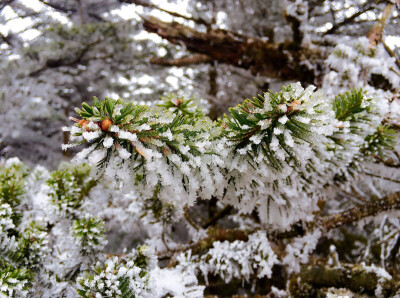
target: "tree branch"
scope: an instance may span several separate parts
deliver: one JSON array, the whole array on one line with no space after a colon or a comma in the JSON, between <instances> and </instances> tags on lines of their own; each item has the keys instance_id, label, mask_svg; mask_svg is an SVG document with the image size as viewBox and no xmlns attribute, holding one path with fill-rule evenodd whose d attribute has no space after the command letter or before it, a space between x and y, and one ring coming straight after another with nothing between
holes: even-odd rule
<instances>
[{"instance_id":1,"label":"tree branch","mask_svg":"<svg viewBox=\"0 0 400 298\"><path fill-rule=\"evenodd\" d=\"M357 222L364 218L378 214L378 213L392 209L400 209L400 192L397 192L378 199L371 198L371 202L367 203L360 207L355 207L337 214L326 216L314 222L308 223L307 226L311 228L320 228L326 231L348 224ZM249 235L260 229L258 228L248 230L232 229L216 229L210 228L208 232L208 236L202 239L197 242L181 246L165 254L165 253L159 255L160 258L168 258L173 256L174 254L189 250L191 250L194 255L213 247L212 246L215 241L226 241L231 242L238 240L247 241ZM276 240L296 237L304 235L305 230L300 224L295 224L291 230L283 232L272 231L268 233L270 239L278 239ZM175 260L171 260L169 266L173 266L177 263Z\"/></svg>"},{"instance_id":2,"label":"tree branch","mask_svg":"<svg viewBox=\"0 0 400 298\"><path fill-rule=\"evenodd\" d=\"M177 59L166 60L162 58L152 58L150 59L150 63L158 65L167 66L182 66L193 65L197 64L208 63L212 61L210 57L206 55L202 54L197 54L192 56L188 57L177 58Z\"/></svg>"},{"instance_id":3,"label":"tree branch","mask_svg":"<svg viewBox=\"0 0 400 298\"><path fill-rule=\"evenodd\" d=\"M390 297L395 294L400 288L400 281L395 279L380 281L380 277L374 272L360 265L342 264L340 268L331 268L320 265L317 265L302 269L302 270L299 274L292 277L289 284L290 293L294 296L298 296L304 287L300 284L304 283L312 286L313 289L317 289L333 287L338 288L346 288L358 293L375 296L375 290L381 285L383 297Z\"/></svg>"},{"instance_id":4,"label":"tree branch","mask_svg":"<svg viewBox=\"0 0 400 298\"><path fill-rule=\"evenodd\" d=\"M232 206L228 205L225 207L216 214L215 215L215 216L209 219L202 227L205 229L206 229L211 226L215 224L218 220L229 214L233 208Z\"/></svg>"},{"instance_id":5,"label":"tree branch","mask_svg":"<svg viewBox=\"0 0 400 298\"><path fill-rule=\"evenodd\" d=\"M385 41L381 40L383 41L381 41L384 47L387 52L391 57L395 58L395 62L398 68L400 69L400 60L396 55L394 51L385 43Z\"/></svg>"},{"instance_id":6,"label":"tree branch","mask_svg":"<svg viewBox=\"0 0 400 298\"><path fill-rule=\"evenodd\" d=\"M364 172L365 174L369 176L378 178L392 182L397 183L399 183L400 185L400 180L398 180L387 177L382 176L368 172Z\"/></svg>"},{"instance_id":7,"label":"tree branch","mask_svg":"<svg viewBox=\"0 0 400 298\"><path fill-rule=\"evenodd\" d=\"M324 36L335 33L337 30L346 25L351 23L358 17L362 14L366 12L375 8L375 6L368 2L366 2L368 3L358 11L351 16L338 23L337 23L330 29L323 34L323 36Z\"/></svg>"},{"instance_id":8,"label":"tree branch","mask_svg":"<svg viewBox=\"0 0 400 298\"><path fill-rule=\"evenodd\" d=\"M186 206L185 205L183 209L184 211L184 216L185 218L192 227L196 229L196 231L199 231L199 226L197 224L190 216L187 205Z\"/></svg>"},{"instance_id":9,"label":"tree branch","mask_svg":"<svg viewBox=\"0 0 400 298\"><path fill-rule=\"evenodd\" d=\"M325 230L329 230L348 224L356 222L364 218L378 214L378 213L392 209L400 209L400 192L397 192L386 196L381 199L376 199L372 198L371 202L364 205L360 207L355 207L337 214L329 216L325 216L321 221L321 225Z\"/></svg>"},{"instance_id":10,"label":"tree branch","mask_svg":"<svg viewBox=\"0 0 400 298\"><path fill-rule=\"evenodd\" d=\"M254 38L238 34L225 30L215 29L211 29L206 32L201 32L182 24L175 22L170 23L164 22L154 17L151 16L147 17L142 17L144 29L149 32L155 33L171 42L172 44L183 45L189 50L195 53L207 55L212 60L250 70L254 74L262 74L271 77L278 77L284 79L295 79L305 82L314 83L315 73L304 65L303 61L310 60L317 64L322 61L324 55L320 50L304 48L299 49L290 43L274 44L259 38Z\"/></svg>"},{"instance_id":11,"label":"tree branch","mask_svg":"<svg viewBox=\"0 0 400 298\"><path fill-rule=\"evenodd\" d=\"M393 6L390 2L385 8L380 19L378 23L373 26L367 35L367 36L370 41L370 45L374 47L377 43L382 41L382 37L384 28L386 23L390 16L393 8Z\"/></svg>"},{"instance_id":12,"label":"tree branch","mask_svg":"<svg viewBox=\"0 0 400 298\"><path fill-rule=\"evenodd\" d=\"M396 163L393 158L384 159L378 155L377 154L373 154L372 157L375 158L376 161L381 163L388 167L396 168L400 168L400 163Z\"/></svg>"}]
</instances>

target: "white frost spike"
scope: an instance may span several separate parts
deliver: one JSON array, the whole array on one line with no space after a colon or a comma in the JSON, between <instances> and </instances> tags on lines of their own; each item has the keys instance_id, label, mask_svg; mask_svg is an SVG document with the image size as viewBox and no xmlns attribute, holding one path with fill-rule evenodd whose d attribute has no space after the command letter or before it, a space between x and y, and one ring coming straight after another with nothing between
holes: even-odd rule
<instances>
[{"instance_id":1,"label":"white frost spike","mask_svg":"<svg viewBox=\"0 0 400 298\"><path fill-rule=\"evenodd\" d=\"M88 158L89 164L93 166L98 164L102 159L104 159L107 153L107 150L105 149L100 149L102 150L97 150L92 152L89 156Z\"/></svg>"},{"instance_id":2,"label":"white frost spike","mask_svg":"<svg viewBox=\"0 0 400 298\"><path fill-rule=\"evenodd\" d=\"M70 148L77 146L79 144L62 144L62 146L61 144L62 150L66 151L67 150Z\"/></svg>"},{"instance_id":3,"label":"white frost spike","mask_svg":"<svg viewBox=\"0 0 400 298\"><path fill-rule=\"evenodd\" d=\"M113 138L108 136L109 137L107 137L103 140L103 144L105 148L110 148L113 144Z\"/></svg>"},{"instance_id":4,"label":"white frost spike","mask_svg":"<svg viewBox=\"0 0 400 298\"><path fill-rule=\"evenodd\" d=\"M137 140L137 135L129 132L127 131L119 131L118 136L121 139L125 139L130 141L133 142Z\"/></svg>"},{"instance_id":5,"label":"white frost spike","mask_svg":"<svg viewBox=\"0 0 400 298\"><path fill-rule=\"evenodd\" d=\"M109 128L109 131L114 132L119 132L119 127L115 125L111 125Z\"/></svg>"},{"instance_id":6,"label":"white frost spike","mask_svg":"<svg viewBox=\"0 0 400 298\"><path fill-rule=\"evenodd\" d=\"M282 124L284 124L288 121L288 117L285 115L281 117L280 117L278 121Z\"/></svg>"},{"instance_id":7,"label":"white frost spike","mask_svg":"<svg viewBox=\"0 0 400 298\"><path fill-rule=\"evenodd\" d=\"M93 132L89 132L85 131L82 135L84 139L88 141L89 142L99 137L100 136L100 132L98 131Z\"/></svg>"},{"instance_id":8,"label":"white frost spike","mask_svg":"<svg viewBox=\"0 0 400 298\"><path fill-rule=\"evenodd\" d=\"M124 148L120 146L118 146L117 149L119 156L123 159L128 159L131 155L131 153L129 152Z\"/></svg>"}]
</instances>

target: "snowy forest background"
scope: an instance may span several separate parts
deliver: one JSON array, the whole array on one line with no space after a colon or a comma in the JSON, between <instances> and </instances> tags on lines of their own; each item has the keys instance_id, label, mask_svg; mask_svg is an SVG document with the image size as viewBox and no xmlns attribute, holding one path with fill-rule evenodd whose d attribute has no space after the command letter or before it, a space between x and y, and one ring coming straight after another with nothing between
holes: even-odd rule
<instances>
[{"instance_id":1,"label":"snowy forest background","mask_svg":"<svg viewBox=\"0 0 400 298\"><path fill-rule=\"evenodd\" d=\"M400 5L399 1L239 0L170 1L142 0L2 0L0 4L0 163L0 294L4 296L53 297L180 297L220 296L321 297L338 295L396 297L400 295L400 150L398 138L400 123ZM120 158L127 160L134 151L146 159L147 152L134 145L126 152L115 145L118 138L135 143L143 127L115 137L121 127L104 126L104 118L92 121L94 107L100 107L107 96L110 101L104 106L113 122L129 101L145 106L164 105L166 117L157 119L157 126L169 121L167 110L188 115L201 123L193 128L197 135L209 131L218 134L216 126L234 130L229 119L243 119L227 109L259 94L270 101L274 96L265 94L269 89L291 99L272 108L287 116L302 104L320 113L308 146L283 132L285 142L300 145L287 155L276 150L277 160L289 160L293 152L299 154L299 164L287 163L283 169L295 169L293 173L262 180L263 167L245 166L227 153L221 162L214 160L208 164L212 178L208 181L201 170L198 176L201 192L178 195L181 180L186 190L185 177L175 176L177 182L162 180L150 190L140 182L141 169L106 166L105 177L95 177L95 166L71 164L70 160L84 152L84 147L66 145L76 142L79 132L88 143L97 139L84 133L101 133L107 135L101 142L106 149L115 146ZM330 164L322 162L326 138L345 143L342 150L331 148L339 158ZM225 152L233 141L218 135L208 143L198 139L199 147ZM284 208L265 206L263 201L270 190L275 204L289 196ZM324 105L333 101L341 103L335 118ZM300 175L312 164L320 175ZM241 112L250 114L256 102L247 103ZM317 154L302 159L310 145ZM248 169L243 173L236 173L233 164ZM254 192L247 197L242 190L254 187ZM261 140L252 136L248 138L257 147ZM247 129L254 119L248 116L249 123L236 129ZM274 181L294 179L283 186ZM169 174L170 168L160 161L160 166ZM265 189L259 188L254 181L265 183ZM348 118L340 116L340 109L345 110ZM148 148L145 136L138 139ZM233 190L229 184L232 179L237 181ZM164 131L163 136L171 140L173 136ZM198 120L209 115L210 122ZM95 96L102 102L92 102Z\"/></svg>"}]
</instances>

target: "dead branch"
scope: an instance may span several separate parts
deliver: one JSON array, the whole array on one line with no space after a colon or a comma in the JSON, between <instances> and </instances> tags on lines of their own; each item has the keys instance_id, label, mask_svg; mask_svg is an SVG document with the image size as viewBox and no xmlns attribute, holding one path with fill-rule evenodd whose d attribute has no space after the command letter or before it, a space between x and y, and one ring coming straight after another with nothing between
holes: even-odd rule
<instances>
[{"instance_id":1,"label":"dead branch","mask_svg":"<svg viewBox=\"0 0 400 298\"><path fill-rule=\"evenodd\" d=\"M206 55L202 54L196 54L196 55L174 59L167 60L162 58L152 58L150 59L150 63L158 65L167 66L183 66L200 64L204 63L208 63L212 61L210 57Z\"/></svg>"},{"instance_id":2,"label":"dead branch","mask_svg":"<svg viewBox=\"0 0 400 298\"><path fill-rule=\"evenodd\" d=\"M305 82L314 83L315 75L313 71L307 68L303 62L307 60L310 60L317 64L321 62L325 54L320 50L294 47L292 43L271 43L263 39L244 36L225 30L215 29L211 29L206 32L202 32L188 26L175 22L164 22L154 17L151 16L147 17L142 17L144 29L149 32L155 33L171 42L172 44L185 46L189 50L195 53L206 55L212 60L221 63L233 65L241 68L248 69L254 74L262 74L271 77L278 77L284 79L295 79Z\"/></svg>"}]
</instances>

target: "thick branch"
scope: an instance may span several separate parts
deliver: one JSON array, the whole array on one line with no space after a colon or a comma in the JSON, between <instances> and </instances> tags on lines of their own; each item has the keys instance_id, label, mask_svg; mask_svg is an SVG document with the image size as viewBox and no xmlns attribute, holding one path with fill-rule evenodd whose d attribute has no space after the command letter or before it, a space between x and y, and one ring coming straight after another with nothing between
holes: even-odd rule
<instances>
[{"instance_id":1,"label":"thick branch","mask_svg":"<svg viewBox=\"0 0 400 298\"><path fill-rule=\"evenodd\" d=\"M341 268L329 268L319 265L304 268L299 275L292 278L289 287L292 295L296 296L300 294L302 288L299 283L305 283L317 289L333 287L338 288L346 288L358 293L372 295L374 296L376 288L380 285L382 288L382 293L384 297L389 297L395 294L400 288L400 282L393 279L380 282L380 277L373 271L367 269L359 265L342 264ZM300 277L301 280L297 279Z\"/></svg>"},{"instance_id":2,"label":"thick branch","mask_svg":"<svg viewBox=\"0 0 400 298\"><path fill-rule=\"evenodd\" d=\"M304 65L302 61L309 60L318 61L323 55L320 50L311 50L306 48L298 49L290 43L275 44L258 38L254 38L236 34L225 30L215 29L211 29L207 32L201 32L179 23L174 22L170 23L164 22L154 17L143 17L144 20L143 25L146 31L155 33L171 42L172 44L183 45L189 50L193 52L209 56L212 60L246 69L250 69L253 74L262 74L271 77L278 77L284 79L295 79L300 81L314 83L315 74Z\"/></svg>"},{"instance_id":3,"label":"thick branch","mask_svg":"<svg viewBox=\"0 0 400 298\"><path fill-rule=\"evenodd\" d=\"M360 207L355 207L337 214L323 217L320 221L307 224L310 227L319 227L326 231L348 224L357 222L362 219L392 209L400 209L400 192L396 192L380 199L376 199ZM245 230L233 229L209 229L208 236L194 243L182 246L165 254L160 255L160 258L168 258L174 254L188 250L192 250L192 254L197 254L212 247L213 243L216 241L226 241L231 242L238 240L247 241L249 235L257 231L258 229ZM292 237L302 236L305 232L303 228L296 223L290 231L284 232L275 232L277 231L268 232L269 238L273 239L294 238ZM174 265L176 261L172 260L170 266Z\"/></svg>"},{"instance_id":4,"label":"thick branch","mask_svg":"<svg viewBox=\"0 0 400 298\"><path fill-rule=\"evenodd\" d=\"M386 196L381 199L374 199L370 202L360 207L355 207L337 214L329 216L324 217L321 222L321 224L325 230L329 230L348 224L357 222L362 219L371 216L373 216L381 212L386 211L392 209L400 209L400 192L397 192Z\"/></svg>"},{"instance_id":5,"label":"thick branch","mask_svg":"<svg viewBox=\"0 0 400 298\"><path fill-rule=\"evenodd\" d=\"M385 8L385 9L378 23L372 27L367 36L369 38L371 46L375 46L378 42L382 41L382 37L384 28L386 23L390 16L393 8L393 4L388 4Z\"/></svg>"},{"instance_id":6,"label":"thick branch","mask_svg":"<svg viewBox=\"0 0 400 298\"><path fill-rule=\"evenodd\" d=\"M212 61L210 57L206 55L201 54L197 54L189 57L184 57L180 58L167 60L162 58L152 58L150 59L150 63L159 65L168 66L183 66L199 64L211 62Z\"/></svg>"},{"instance_id":7,"label":"thick branch","mask_svg":"<svg viewBox=\"0 0 400 298\"><path fill-rule=\"evenodd\" d=\"M252 234L256 230L249 230L227 229L212 229L210 228L208 232L208 236L202 239L197 242L179 247L166 253L159 254L159 258L162 259L169 258L175 254L175 253L179 253L184 251L191 250L193 254L198 254L212 247L213 243L217 241L225 241L232 242L236 240L248 241L248 235ZM167 266L172 267L176 265L176 260L172 259Z\"/></svg>"}]
</instances>

